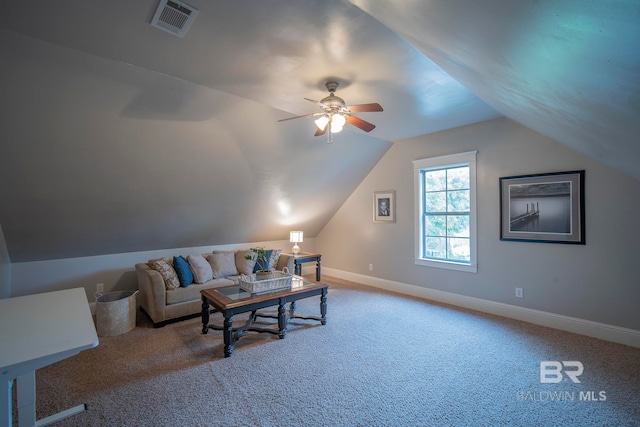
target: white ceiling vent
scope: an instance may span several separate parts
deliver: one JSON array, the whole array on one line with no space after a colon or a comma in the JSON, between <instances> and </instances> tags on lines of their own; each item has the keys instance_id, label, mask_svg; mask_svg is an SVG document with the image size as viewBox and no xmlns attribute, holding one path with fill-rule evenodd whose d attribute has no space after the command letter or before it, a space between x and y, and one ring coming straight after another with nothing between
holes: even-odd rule
<instances>
[{"instance_id":1,"label":"white ceiling vent","mask_svg":"<svg viewBox=\"0 0 640 427\"><path fill-rule=\"evenodd\" d=\"M199 10L184 3L174 0L160 0L158 7L152 20L151 25L175 35L179 37L183 37L197 15Z\"/></svg>"}]
</instances>

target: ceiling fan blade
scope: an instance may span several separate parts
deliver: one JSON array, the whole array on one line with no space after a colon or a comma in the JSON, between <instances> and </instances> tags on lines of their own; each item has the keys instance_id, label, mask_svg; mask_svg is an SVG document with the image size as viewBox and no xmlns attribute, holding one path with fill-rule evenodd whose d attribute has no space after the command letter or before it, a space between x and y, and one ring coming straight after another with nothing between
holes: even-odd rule
<instances>
[{"instance_id":1,"label":"ceiling fan blade","mask_svg":"<svg viewBox=\"0 0 640 427\"><path fill-rule=\"evenodd\" d=\"M355 116L351 115L346 115L345 118L347 123L359 128L364 131L369 132L375 128L376 126Z\"/></svg>"},{"instance_id":2,"label":"ceiling fan blade","mask_svg":"<svg viewBox=\"0 0 640 427\"><path fill-rule=\"evenodd\" d=\"M314 136L320 136L325 134L328 127L328 126L323 129L321 129L317 128L315 134L314 132Z\"/></svg>"},{"instance_id":3,"label":"ceiling fan blade","mask_svg":"<svg viewBox=\"0 0 640 427\"><path fill-rule=\"evenodd\" d=\"M353 112L379 112L383 111L383 108L377 103L369 103L367 104L366 104L349 105L345 107L348 111Z\"/></svg>"},{"instance_id":4,"label":"ceiling fan blade","mask_svg":"<svg viewBox=\"0 0 640 427\"><path fill-rule=\"evenodd\" d=\"M287 118L279 120L277 121L280 122L281 122L294 119L306 117L316 115L319 113L309 113L307 114L301 115Z\"/></svg>"},{"instance_id":5,"label":"ceiling fan blade","mask_svg":"<svg viewBox=\"0 0 640 427\"><path fill-rule=\"evenodd\" d=\"M307 98L303 98L306 100L316 104L322 108L324 109L325 107L325 105L318 101Z\"/></svg>"}]
</instances>

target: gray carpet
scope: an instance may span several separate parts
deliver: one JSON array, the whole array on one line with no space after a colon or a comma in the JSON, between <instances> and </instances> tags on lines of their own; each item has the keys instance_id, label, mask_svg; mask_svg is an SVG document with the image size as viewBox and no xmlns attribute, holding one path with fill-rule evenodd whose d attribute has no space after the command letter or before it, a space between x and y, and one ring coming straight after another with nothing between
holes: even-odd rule
<instances>
[{"instance_id":1,"label":"gray carpet","mask_svg":"<svg viewBox=\"0 0 640 427\"><path fill-rule=\"evenodd\" d=\"M382 291L325 276L329 286L327 326L311 321L292 321L285 340L269 334L251 334L238 342L232 358L224 358L221 332L213 331L203 336L199 319L187 320L154 330L142 313L138 313L138 326L132 331L116 337L102 337L98 347L36 372L38 419L85 402L89 411L60 422L56 426L634 426L640 426L640 349ZM540 361L580 361L585 367L578 384L566 379L559 384L540 384ZM318 297L298 302L297 311L316 315L320 309ZM592 393L607 400L586 400Z\"/></svg>"}]
</instances>

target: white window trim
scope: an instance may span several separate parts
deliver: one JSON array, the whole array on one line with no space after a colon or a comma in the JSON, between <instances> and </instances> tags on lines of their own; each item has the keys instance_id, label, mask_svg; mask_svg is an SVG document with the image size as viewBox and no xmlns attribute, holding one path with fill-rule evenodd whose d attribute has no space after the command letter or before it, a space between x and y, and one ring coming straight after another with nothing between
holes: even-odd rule
<instances>
[{"instance_id":1,"label":"white window trim","mask_svg":"<svg viewBox=\"0 0 640 427\"><path fill-rule=\"evenodd\" d=\"M414 222L414 234L415 238L414 249L415 256L414 261L416 265L430 267L440 268L466 272L477 273L477 219L476 196L476 166L477 150L468 152L412 161L414 168L414 202L415 207ZM444 261L421 258L421 237L424 233L423 227L421 219L422 215L421 196L423 190L420 171L423 169L443 167L452 167L459 165L468 165L470 178L470 263L461 263L450 261Z\"/></svg>"}]
</instances>

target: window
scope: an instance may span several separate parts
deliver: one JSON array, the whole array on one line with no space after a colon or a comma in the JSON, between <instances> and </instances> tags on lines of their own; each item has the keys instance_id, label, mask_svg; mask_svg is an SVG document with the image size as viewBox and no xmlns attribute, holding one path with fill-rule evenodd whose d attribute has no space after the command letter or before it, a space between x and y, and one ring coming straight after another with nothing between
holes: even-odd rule
<instances>
[{"instance_id":1,"label":"window","mask_svg":"<svg viewBox=\"0 0 640 427\"><path fill-rule=\"evenodd\" d=\"M415 263L419 265L471 272L477 272L476 253L476 157L477 151L414 161L415 199L416 210L415 227Z\"/></svg>"}]
</instances>

